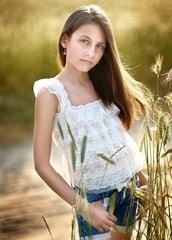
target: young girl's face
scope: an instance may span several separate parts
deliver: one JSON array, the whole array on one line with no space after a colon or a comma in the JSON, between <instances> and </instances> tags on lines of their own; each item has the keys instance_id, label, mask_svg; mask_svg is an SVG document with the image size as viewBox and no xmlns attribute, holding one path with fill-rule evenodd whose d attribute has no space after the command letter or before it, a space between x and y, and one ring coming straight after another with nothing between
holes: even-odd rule
<instances>
[{"instance_id":1,"label":"young girl's face","mask_svg":"<svg viewBox=\"0 0 172 240\"><path fill-rule=\"evenodd\" d=\"M64 48L66 48L66 67L70 66L75 68L79 71L83 72L87 72L92 68L99 62L103 55L106 44L106 42L103 31L99 25L95 23L88 23L90 24L86 24L82 25L74 32L70 38L66 35L63 37L61 43Z\"/></svg>"}]
</instances>

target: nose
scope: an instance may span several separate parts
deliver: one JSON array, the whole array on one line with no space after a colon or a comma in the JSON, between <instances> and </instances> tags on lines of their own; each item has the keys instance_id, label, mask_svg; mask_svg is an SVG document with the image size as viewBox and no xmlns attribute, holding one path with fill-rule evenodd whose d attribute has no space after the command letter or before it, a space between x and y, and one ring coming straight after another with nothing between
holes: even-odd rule
<instances>
[{"instance_id":1,"label":"nose","mask_svg":"<svg viewBox=\"0 0 172 240\"><path fill-rule=\"evenodd\" d=\"M88 53L87 53L89 57L92 57L90 58L94 57L95 53L95 47L94 46L90 46L88 50Z\"/></svg>"}]
</instances>

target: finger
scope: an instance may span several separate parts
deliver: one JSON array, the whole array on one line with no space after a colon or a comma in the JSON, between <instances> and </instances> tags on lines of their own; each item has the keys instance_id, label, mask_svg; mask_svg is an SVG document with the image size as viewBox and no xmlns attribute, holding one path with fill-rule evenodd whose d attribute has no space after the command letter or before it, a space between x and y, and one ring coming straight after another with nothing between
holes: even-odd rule
<instances>
[{"instance_id":1,"label":"finger","mask_svg":"<svg viewBox=\"0 0 172 240\"><path fill-rule=\"evenodd\" d=\"M109 227L113 227L115 223L113 222L115 221L112 221L108 219L107 219L105 224L109 226Z\"/></svg>"},{"instance_id":2,"label":"finger","mask_svg":"<svg viewBox=\"0 0 172 240\"><path fill-rule=\"evenodd\" d=\"M110 231L110 226L109 226L105 224L103 227L105 229L103 230Z\"/></svg>"},{"instance_id":3,"label":"finger","mask_svg":"<svg viewBox=\"0 0 172 240\"><path fill-rule=\"evenodd\" d=\"M142 215L140 214L142 213L138 214L136 217L136 220L139 220Z\"/></svg>"},{"instance_id":4,"label":"finger","mask_svg":"<svg viewBox=\"0 0 172 240\"><path fill-rule=\"evenodd\" d=\"M138 204L138 208L137 211L134 216L135 217L139 215L140 215L140 206Z\"/></svg>"},{"instance_id":5,"label":"finger","mask_svg":"<svg viewBox=\"0 0 172 240\"><path fill-rule=\"evenodd\" d=\"M103 231L104 233L104 229L103 228L99 226L99 227L96 228L98 231L102 233Z\"/></svg>"},{"instance_id":6,"label":"finger","mask_svg":"<svg viewBox=\"0 0 172 240\"><path fill-rule=\"evenodd\" d=\"M140 209L140 208L139 206L139 211L133 216L136 217L137 222L141 217L142 217ZM150 204L146 203L146 207L144 209L145 215L146 217L147 212L149 209L149 205Z\"/></svg>"},{"instance_id":7,"label":"finger","mask_svg":"<svg viewBox=\"0 0 172 240\"><path fill-rule=\"evenodd\" d=\"M113 222L116 222L117 221L117 217L111 214L110 214L106 217L109 217L107 218Z\"/></svg>"},{"instance_id":8,"label":"finger","mask_svg":"<svg viewBox=\"0 0 172 240\"><path fill-rule=\"evenodd\" d=\"M146 204L146 205L144 209L146 213L149 209L149 205L147 201Z\"/></svg>"},{"instance_id":9,"label":"finger","mask_svg":"<svg viewBox=\"0 0 172 240\"><path fill-rule=\"evenodd\" d=\"M136 212L138 213L135 213L134 217L137 218L140 214L140 212Z\"/></svg>"}]
</instances>

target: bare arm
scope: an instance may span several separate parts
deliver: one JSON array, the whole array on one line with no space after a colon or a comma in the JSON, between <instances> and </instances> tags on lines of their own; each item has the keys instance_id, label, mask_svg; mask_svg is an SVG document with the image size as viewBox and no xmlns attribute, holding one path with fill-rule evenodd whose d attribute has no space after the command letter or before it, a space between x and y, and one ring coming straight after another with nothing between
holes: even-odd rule
<instances>
[{"instance_id":1,"label":"bare arm","mask_svg":"<svg viewBox=\"0 0 172 240\"><path fill-rule=\"evenodd\" d=\"M59 173L57 173L50 163L51 148L52 142L52 132L54 116L57 111L58 107L58 101L55 95L51 94L45 89L41 89L38 94L35 105L35 114L34 137L34 158L35 168L37 172L40 176L52 190L68 203L72 206L75 205L77 196L76 192L75 192L61 176ZM115 224L112 222L115 221L116 217L105 211L100 203L97 203L95 209L95 204L89 203L88 204L90 215L94 212L94 216L92 216L92 225L99 231L103 231L103 229L107 229ZM82 207L82 203L83 199L82 198L79 207L79 212L85 219L85 215Z\"/></svg>"},{"instance_id":2,"label":"bare arm","mask_svg":"<svg viewBox=\"0 0 172 240\"><path fill-rule=\"evenodd\" d=\"M34 158L35 168L37 172L50 188L62 198L71 205L75 205L75 192L71 188L57 172L53 168L50 163L50 159L52 140L52 132L53 122L54 116L57 111L58 103L56 96L50 93L45 89L43 89L38 93L35 105L35 115L34 138Z\"/></svg>"}]
</instances>

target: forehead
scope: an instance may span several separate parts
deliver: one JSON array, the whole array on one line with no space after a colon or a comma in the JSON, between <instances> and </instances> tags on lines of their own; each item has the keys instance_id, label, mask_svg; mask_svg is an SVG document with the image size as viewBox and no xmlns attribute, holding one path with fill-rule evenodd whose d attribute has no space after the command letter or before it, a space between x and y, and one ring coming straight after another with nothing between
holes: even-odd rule
<instances>
[{"instance_id":1,"label":"forehead","mask_svg":"<svg viewBox=\"0 0 172 240\"><path fill-rule=\"evenodd\" d=\"M97 41L106 42L106 41L103 30L102 29L99 25L100 24L94 23L87 23L89 24L84 24L79 27L73 32L72 36L77 37L84 35L85 35L92 39L92 40L96 39Z\"/></svg>"}]
</instances>

